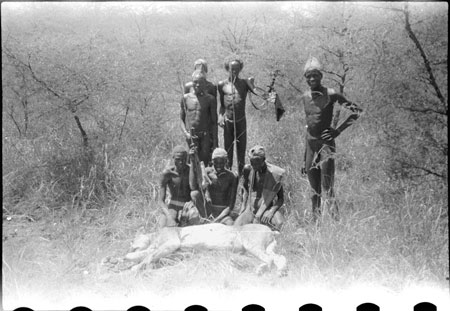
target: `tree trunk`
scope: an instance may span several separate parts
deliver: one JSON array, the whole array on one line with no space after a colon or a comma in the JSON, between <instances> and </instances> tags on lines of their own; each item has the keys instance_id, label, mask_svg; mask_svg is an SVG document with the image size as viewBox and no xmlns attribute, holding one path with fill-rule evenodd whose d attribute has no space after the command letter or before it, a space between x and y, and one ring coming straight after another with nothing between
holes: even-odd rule
<instances>
[{"instance_id":1,"label":"tree trunk","mask_svg":"<svg viewBox=\"0 0 450 311\"><path fill-rule=\"evenodd\" d=\"M28 103L27 99L24 99L22 102L24 117L24 127L23 134L26 138L29 122L29 116L28 107Z\"/></svg>"},{"instance_id":2,"label":"tree trunk","mask_svg":"<svg viewBox=\"0 0 450 311\"><path fill-rule=\"evenodd\" d=\"M82 126L82 125L78 116L74 113L74 118L78 128L80 131L83 141L83 147L86 148L89 146L88 142L88 138L87 134Z\"/></svg>"},{"instance_id":3,"label":"tree trunk","mask_svg":"<svg viewBox=\"0 0 450 311\"><path fill-rule=\"evenodd\" d=\"M443 95L437 83L432 69L430 65L430 62L423 49L421 43L420 43L411 27L409 19L409 15L408 4L406 4L403 12L405 17L405 28L410 38L413 42L419 51L424 63L424 65L429 76L429 82L434 89L438 98L445 107L447 104L446 100Z\"/></svg>"}]
</instances>

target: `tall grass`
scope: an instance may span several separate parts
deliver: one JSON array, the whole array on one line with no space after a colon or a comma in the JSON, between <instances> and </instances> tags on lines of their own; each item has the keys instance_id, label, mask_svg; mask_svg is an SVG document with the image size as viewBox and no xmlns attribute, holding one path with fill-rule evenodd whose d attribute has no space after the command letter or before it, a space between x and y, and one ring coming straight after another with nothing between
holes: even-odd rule
<instances>
[{"instance_id":1,"label":"tall grass","mask_svg":"<svg viewBox=\"0 0 450 311\"><path fill-rule=\"evenodd\" d=\"M300 169L303 164L304 133L298 108L292 106L290 112L279 124L272 120L272 115L265 113L256 113L249 123L250 145L258 143L266 146L268 160L285 168L287 172L285 187L288 195L285 208L288 218L282 241L282 247L287 253L292 265L297 267L293 271L301 281L317 281L339 287L349 285L356 281L365 281L369 283L376 283L398 290L416 283L427 282L445 285L445 278L448 274L448 200L444 185L429 183L414 186L405 181L400 183L390 180L386 171L389 167L389 159L386 152L376 145L377 138L365 129L364 121L356 124L337 138L336 171L336 191L341 217L340 221L335 223L325 211L319 226L310 225L306 220L311 217L310 191L306 177L301 175Z\"/></svg>"},{"instance_id":2,"label":"tall grass","mask_svg":"<svg viewBox=\"0 0 450 311\"><path fill-rule=\"evenodd\" d=\"M180 135L177 103L164 106L153 106L149 122L132 115L120 141L97 134L97 138L91 133L91 151L83 152L75 132L46 134L33 139L18 139L11 136L3 140L3 295L6 306L15 307L29 297L41 297L43 304L56 305L67 297L69 292L89 286L95 293L113 296L148 291L165 294L200 284L222 291L239 290L259 284L281 289L294 286L323 285L333 289L349 287L358 282L377 285L399 292L412 284L430 284L441 288L447 286L445 278L448 274L448 203L446 185L427 183L417 185L389 180L385 169L389 167L387 153L375 145L376 135L367 131L363 120L350 128L337 139L336 191L341 217L337 223L325 211L318 227L311 223L310 191L307 179L299 172L303 165L304 129L299 108L292 105L283 119L277 123L271 110L263 111L248 110L248 148L259 143L266 148L267 160L286 169L284 212L287 220L279 240L278 251L287 257L289 264L289 276L280 281L271 274L259 278L253 275L254 261L235 254L217 252L200 254L189 252L162 262L157 269L139 276L107 273L99 263L106 256L120 257L125 254L136 232L141 228L147 231L154 231L159 213L156 203L160 173L170 159L170 151L176 144L185 143Z\"/></svg>"}]
</instances>

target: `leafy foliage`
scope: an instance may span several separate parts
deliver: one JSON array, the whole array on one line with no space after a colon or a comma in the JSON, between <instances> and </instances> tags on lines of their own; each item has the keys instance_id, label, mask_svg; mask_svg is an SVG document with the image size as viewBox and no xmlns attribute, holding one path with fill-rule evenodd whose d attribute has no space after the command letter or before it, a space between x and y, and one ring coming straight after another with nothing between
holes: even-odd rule
<instances>
[{"instance_id":1,"label":"leafy foliage","mask_svg":"<svg viewBox=\"0 0 450 311\"><path fill-rule=\"evenodd\" d=\"M264 87L270 83L270 72L280 71L275 86L288 111L281 123L272 123L272 111L249 111L249 143L264 143L273 153L273 157L295 175L301 165L304 127L302 108L296 104L306 86L303 81L303 64L310 55L316 55L325 64L325 85L338 89L363 107L364 117L341 138L344 147L338 147L338 168L346 172L355 168L362 154L369 158L358 169L368 178L371 169L382 170L397 188L398 183L416 184L420 182L432 187L447 182L447 58L448 33L446 9L440 4L426 5L334 3L311 4L291 3L276 7L269 3L247 3L244 10L241 4L191 3L188 15L184 5L151 3L135 6L131 4L27 3L2 9L3 133L4 142L3 169L12 193L29 191L23 180L12 177L25 162L37 184L59 185L66 190L64 179L73 179L71 186L77 188L65 192L64 200L70 203L80 190L81 181L90 178L89 172L101 168L96 177L106 190L99 201L122 195L132 186L134 195L146 195L148 182L155 184L171 148L184 141L178 130L178 103L181 93L181 83L189 81L193 60L201 57L209 61L209 79L216 82L224 78L223 59L231 54L239 55L245 62L243 75L256 77L256 84ZM67 161L72 163L73 175L56 168ZM151 163L150 171L141 176L131 173L138 167L147 167ZM290 190L295 196L304 185L297 185L293 176ZM352 141L351 135L361 137Z\"/></svg>"}]
</instances>

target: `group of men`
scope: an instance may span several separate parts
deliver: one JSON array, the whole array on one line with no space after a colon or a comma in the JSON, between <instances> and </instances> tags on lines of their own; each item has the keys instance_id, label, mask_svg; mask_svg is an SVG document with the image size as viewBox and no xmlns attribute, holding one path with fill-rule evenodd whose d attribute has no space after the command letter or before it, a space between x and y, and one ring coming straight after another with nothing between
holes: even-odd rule
<instances>
[{"instance_id":1,"label":"group of men","mask_svg":"<svg viewBox=\"0 0 450 311\"><path fill-rule=\"evenodd\" d=\"M253 78L244 79L239 77L244 64L239 58L225 60L224 67L229 74L228 78L215 84L207 80L208 64L202 59L195 61L192 81L184 84L184 94L180 104L181 127L187 142L187 148L180 146L175 147L172 153L174 164L164 169L161 177L159 203L164 215L159 220L159 226L180 226L210 222L218 222L228 225L242 225L250 223L260 223L265 224L276 230L280 230L285 220L280 208L284 205L284 192L282 182L285 170L266 161L266 155L264 147L257 145L249 150L248 155L250 164L245 165L245 155L247 144L246 99L248 92L254 92L255 87ZM361 109L333 90L322 86L322 69L318 60L312 57L306 62L304 75L311 90L304 93L301 100L305 110L307 128L305 148L305 169L313 193L311 197L314 220L319 218L321 210L322 187L325 193L326 204L336 218L338 210L334 194L335 146L335 138L359 117ZM350 111L349 117L336 128L332 128L333 108L336 102ZM238 191L239 178L242 178L242 205L234 209ZM223 128L224 149L218 146L218 126ZM235 145L237 153L237 173L231 171ZM170 200L166 205L167 187L170 192ZM219 112L217 115L217 92L219 96Z\"/></svg>"}]
</instances>

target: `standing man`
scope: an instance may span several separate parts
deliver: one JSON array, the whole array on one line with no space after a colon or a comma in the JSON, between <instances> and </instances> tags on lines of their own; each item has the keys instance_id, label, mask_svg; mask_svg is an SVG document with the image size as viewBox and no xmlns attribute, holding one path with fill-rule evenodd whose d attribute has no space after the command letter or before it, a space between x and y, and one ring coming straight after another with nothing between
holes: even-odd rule
<instances>
[{"instance_id":1,"label":"standing man","mask_svg":"<svg viewBox=\"0 0 450 311\"><path fill-rule=\"evenodd\" d=\"M163 213L158 222L159 227L172 226L178 226L179 215L185 204L191 200L191 189L189 177L190 177L190 168L187 164L187 150L182 146L177 146L173 149L172 156L174 164L167 167L162 172L160 180L160 190L158 203ZM168 187L171 195L168 205L165 203Z\"/></svg>"},{"instance_id":2,"label":"standing man","mask_svg":"<svg viewBox=\"0 0 450 311\"><path fill-rule=\"evenodd\" d=\"M203 72L196 70L193 75L192 87L192 91L183 95L180 106L181 127L190 148L193 143L197 149L199 160L204 162L205 166L210 163L212 151L218 146L217 131L217 103L215 97L205 91L206 83L206 78Z\"/></svg>"},{"instance_id":3,"label":"standing man","mask_svg":"<svg viewBox=\"0 0 450 311\"><path fill-rule=\"evenodd\" d=\"M218 88L220 99L220 104L218 124L224 129L224 148L228 154L228 164L232 168L233 160L233 151L234 143L236 143L237 152L238 174L241 176L245 161L245 155L247 140L247 127L245 110L246 98L249 91L253 92L254 88L254 78L243 79L239 78L239 74L243 68L244 64L240 59L235 59L230 61L226 60L224 64L225 70L230 73L228 79L219 82Z\"/></svg>"},{"instance_id":4,"label":"standing man","mask_svg":"<svg viewBox=\"0 0 450 311\"><path fill-rule=\"evenodd\" d=\"M250 165L245 165L243 172L243 186L244 190L243 199L243 211L235 221L234 225L239 226L249 223L260 223L268 225L276 230L280 230L285 221L285 219L279 209L284 203L284 193L282 181L285 170L272 164L266 162L265 149L261 146L255 146L249 150Z\"/></svg>"},{"instance_id":5,"label":"standing man","mask_svg":"<svg viewBox=\"0 0 450 311\"><path fill-rule=\"evenodd\" d=\"M209 182L205 191L206 201L210 206L211 214L214 219L214 222L219 222L228 225L232 225L233 221L229 214L233 209L235 204L238 182L238 177L233 171L226 169L227 161L227 152L221 148L216 148L212 155L213 166L205 168L206 175Z\"/></svg>"},{"instance_id":6,"label":"standing man","mask_svg":"<svg viewBox=\"0 0 450 311\"><path fill-rule=\"evenodd\" d=\"M194 63L194 71L193 75L194 75L196 71L201 71L205 76L206 80L204 90L205 88L206 93L210 94L215 98L216 106L217 104L217 85L207 80L208 66L207 62L203 59L197 59ZM192 80L191 82L187 82L184 86L184 94L190 93L194 89ZM210 139L211 141L218 140L217 133L215 138L213 132L210 132ZM213 149L211 149L211 154L213 151ZM207 165L207 163L204 164Z\"/></svg>"},{"instance_id":7,"label":"standing man","mask_svg":"<svg viewBox=\"0 0 450 311\"><path fill-rule=\"evenodd\" d=\"M323 75L321 71L321 65L316 58L312 57L307 61L304 70L304 75L309 86L310 90L304 93L301 99L305 112L307 126L305 150L305 168L310 185L313 191L312 198L312 208L314 222L321 213L321 199L322 187L325 192L326 198L326 204L330 210L333 218L338 219L338 209L335 198L334 185L335 164L334 155L336 150L335 143L335 138L358 119L362 110L356 105L350 102L341 94L336 93L333 89L327 88L321 85ZM350 116L336 128L331 127L333 115L333 109L336 102L351 112Z\"/></svg>"}]
</instances>

